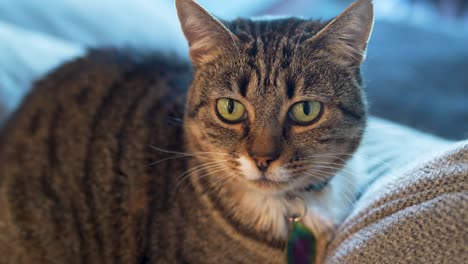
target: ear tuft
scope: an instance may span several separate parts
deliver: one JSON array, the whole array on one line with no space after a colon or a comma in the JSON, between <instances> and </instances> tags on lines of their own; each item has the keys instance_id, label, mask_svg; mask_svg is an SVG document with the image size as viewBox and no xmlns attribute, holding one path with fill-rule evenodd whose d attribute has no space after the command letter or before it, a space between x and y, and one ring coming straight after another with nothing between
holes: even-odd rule
<instances>
[{"instance_id":1,"label":"ear tuft","mask_svg":"<svg viewBox=\"0 0 468 264\"><path fill-rule=\"evenodd\" d=\"M230 47L238 38L233 34L218 20L210 14L193 0L176 0L176 7L181 26L190 48L190 56L192 61L195 66L199 66L212 60L222 51L222 48Z\"/></svg>"},{"instance_id":2,"label":"ear tuft","mask_svg":"<svg viewBox=\"0 0 468 264\"><path fill-rule=\"evenodd\" d=\"M366 47L372 31L374 19L373 7L372 0L358 0L351 5L343 12L322 29L319 33L312 37L309 41L316 43L321 43L324 48L332 53L340 63L346 66L359 66L365 58Z\"/></svg>"}]
</instances>

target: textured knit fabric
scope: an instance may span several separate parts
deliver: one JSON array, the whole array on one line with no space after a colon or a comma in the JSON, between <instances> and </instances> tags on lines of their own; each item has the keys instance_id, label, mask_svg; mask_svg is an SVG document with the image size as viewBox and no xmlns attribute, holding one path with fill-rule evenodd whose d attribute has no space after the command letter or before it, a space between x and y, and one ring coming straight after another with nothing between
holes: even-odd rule
<instances>
[{"instance_id":1,"label":"textured knit fabric","mask_svg":"<svg viewBox=\"0 0 468 264\"><path fill-rule=\"evenodd\" d=\"M385 163L395 169L383 175L374 182L363 195L352 214L346 219L329 248L327 263L468 263L468 141L450 144L427 138L419 140L418 135L404 132L408 137L389 137L388 141L396 141L402 148L396 162L389 161ZM423 155L424 158L416 159L417 154ZM405 147L412 151L405 153ZM397 131L391 128L386 131ZM413 138L412 142L406 140Z\"/></svg>"}]
</instances>

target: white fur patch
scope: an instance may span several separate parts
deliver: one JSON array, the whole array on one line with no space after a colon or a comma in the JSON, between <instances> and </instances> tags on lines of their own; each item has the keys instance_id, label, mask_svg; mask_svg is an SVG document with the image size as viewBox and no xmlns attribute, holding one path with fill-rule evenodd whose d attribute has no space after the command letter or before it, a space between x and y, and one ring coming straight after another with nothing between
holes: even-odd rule
<instances>
[{"instance_id":1,"label":"white fur patch","mask_svg":"<svg viewBox=\"0 0 468 264\"><path fill-rule=\"evenodd\" d=\"M272 170L271 173L270 173L266 175L267 179L277 182L286 182L290 180L291 178L290 174L288 170L283 168L284 167L279 167L277 168Z\"/></svg>"},{"instance_id":2,"label":"white fur patch","mask_svg":"<svg viewBox=\"0 0 468 264\"><path fill-rule=\"evenodd\" d=\"M369 179L364 175L365 171L362 167L361 160L355 156L347 165L344 170L337 173L326 187L322 190L305 193L301 192L297 194L302 196L307 205L307 215L304 220L305 224L314 231L321 240L326 243L332 236L337 227L352 210L356 201L356 195L362 187ZM240 199L240 204L242 209L242 217L249 214L249 218L247 221L260 230L270 230L272 235L276 237L285 237L288 231L285 219L289 202L284 195L284 193L265 193L250 189L244 189ZM255 180L262 176L253 161L243 156L239 160L242 172L247 179ZM268 178L275 181L286 181L290 180L290 175L286 169L279 167L268 175Z\"/></svg>"},{"instance_id":3,"label":"white fur patch","mask_svg":"<svg viewBox=\"0 0 468 264\"><path fill-rule=\"evenodd\" d=\"M262 175L260 171L257 168L254 162L250 159L243 155L238 159L238 160L240 164L240 169L244 177L248 180L258 180L260 179Z\"/></svg>"},{"instance_id":4,"label":"white fur patch","mask_svg":"<svg viewBox=\"0 0 468 264\"><path fill-rule=\"evenodd\" d=\"M240 202L241 206L244 210L243 215L247 212L250 218L249 220L254 227L260 230L268 230L274 237L285 238L287 234L287 226L285 217L287 213L287 203L284 197L280 195L274 195L260 192L253 190L247 190L242 196Z\"/></svg>"},{"instance_id":5,"label":"white fur patch","mask_svg":"<svg viewBox=\"0 0 468 264\"><path fill-rule=\"evenodd\" d=\"M353 208L356 201L356 195L368 179L364 176L365 171L362 166L362 160L355 156L347 165L344 170L337 173L326 187L319 191L314 191L306 193L298 191L297 195L302 196L307 207L307 214L303 222L310 228L311 228L320 240L321 246L325 246L332 237L337 227L350 212ZM235 211L234 213L239 219L243 219L247 225L251 226L258 230L268 230L274 237L283 238L287 237L288 229L286 219L290 203L283 192L263 192L249 188L241 188L237 190L239 205L242 210ZM240 169L245 179L250 180L257 180L261 178L262 174L257 168L253 160L245 156L241 156L238 160L240 164ZM285 168L279 167L266 175L270 180L279 182L291 180L289 172Z\"/></svg>"}]
</instances>

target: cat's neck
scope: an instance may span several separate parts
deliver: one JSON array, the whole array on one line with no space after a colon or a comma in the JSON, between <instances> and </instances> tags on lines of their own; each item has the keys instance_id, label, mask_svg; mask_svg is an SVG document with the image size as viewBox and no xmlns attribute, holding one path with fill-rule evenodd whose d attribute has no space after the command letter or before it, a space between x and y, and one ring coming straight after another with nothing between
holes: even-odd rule
<instances>
[{"instance_id":1,"label":"cat's neck","mask_svg":"<svg viewBox=\"0 0 468 264\"><path fill-rule=\"evenodd\" d=\"M216 175L206 176L207 172L202 171L191 175L191 181L200 197L212 212L213 218L254 239L259 239L276 247L282 247L287 239L288 229L287 217L290 200L286 194L277 194L267 193L244 187L243 179L232 178L228 181L220 181ZM358 192L358 186L363 185L360 182L363 175L360 168L361 160L352 159L344 169L336 174L325 188L319 191L303 192L298 191L296 194L302 197L306 204L308 213L304 223L311 228L317 236L326 236L323 241L329 240L334 230L337 226L351 210ZM200 164L193 159L191 168Z\"/></svg>"},{"instance_id":2,"label":"cat's neck","mask_svg":"<svg viewBox=\"0 0 468 264\"><path fill-rule=\"evenodd\" d=\"M213 218L218 221L231 226L238 231L254 239L261 240L270 244L275 247L282 247L285 242L287 234L287 223L286 219L287 205L287 198L283 195L273 195L256 191L252 189L243 187L242 179L233 178L227 182L223 182L215 175L205 176L208 172L200 171L191 175L191 180L196 191L208 208L212 210ZM191 167L200 165L194 160Z\"/></svg>"}]
</instances>

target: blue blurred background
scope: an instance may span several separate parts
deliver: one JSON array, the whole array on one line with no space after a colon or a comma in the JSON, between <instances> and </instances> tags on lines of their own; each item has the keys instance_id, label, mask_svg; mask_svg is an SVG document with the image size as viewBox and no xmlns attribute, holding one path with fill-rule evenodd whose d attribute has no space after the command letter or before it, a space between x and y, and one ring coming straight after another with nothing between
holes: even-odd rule
<instances>
[{"instance_id":1,"label":"blue blurred background","mask_svg":"<svg viewBox=\"0 0 468 264\"><path fill-rule=\"evenodd\" d=\"M371 113L442 137L454 139L468 138L468 0L374 0L376 12L376 22L363 69ZM177 53L187 58L187 47L177 20L173 0L44 0L0 0L0 122L16 108L30 88L33 82L65 61L84 54L87 47L106 46L131 46L141 49L153 49ZM269 15L289 15L327 19L334 17L350 4L352 0L238 0L234 1L200 0L201 5L220 18L247 17Z\"/></svg>"}]
</instances>

